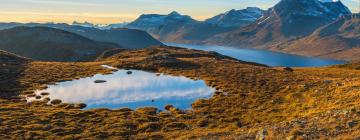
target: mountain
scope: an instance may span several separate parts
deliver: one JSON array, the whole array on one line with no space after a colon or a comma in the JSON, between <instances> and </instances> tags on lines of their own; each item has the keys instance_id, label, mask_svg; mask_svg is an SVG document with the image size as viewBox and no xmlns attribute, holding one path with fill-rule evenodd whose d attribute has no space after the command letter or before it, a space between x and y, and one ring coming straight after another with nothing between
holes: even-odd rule
<instances>
[{"instance_id":1,"label":"mountain","mask_svg":"<svg viewBox=\"0 0 360 140\"><path fill-rule=\"evenodd\" d=\"M152 46L160 45L164 45L162 43L155 39L150 35L146 32L134 29L117 28L107 29L100 29L92 27L87 27L76 25L61 24L47 23L42 24L40 23L28 23L24 24L20 23L0 23L0 29L8 29L14 27L20 26L37 27L49 27L63 30L77 34L96 41L114 43L123 48L132 49L144 48Z\"/></svg>"},{"instance_id":2,"label":"mountain","mask_svg":"<svg viewBox=\"0 0 360 140\"><path fill-rule=\"evenodd\" d=\"M80 26L71 26L64 24L54 24L50 25L44 25L46 26L60 29L74 33L75 33L88 38L96 41L114 43L124 48L131 49L135 49L144 48L152 46L163 45L163 44L154 38L146 32L139 30L133 29L119 28L107 29L103 30L95 28L92 28Z\"/></svg>"},{"instance_id":3,"label":"mountain","mask_svg":"<svg viewBox=\"0 0 360 140\"><path fill-rule=\"evenodd\" d=\"M249 47L267 48L268 44L274 44L291 39L306 36L310 34L315 30L320 27L324 25L334 21L339 17L343 15L351 14L348 8L341 3L341 1L329 2L323 2L316 0L282 0L272 8L265 12L264 16L259 19L255 22L249 25L239 29L225 33L217 35L205 41L208 44L217 44L230 46Z\"/></svg>"},{"instance_id":4,"label":"mountain","mask_svg":"<svg viewBox=\"0 0 360 140\"><path fill-rule=\"evenodd\" d=\"M45 61L60 61L64 62L85 61L90 61L94 60L102 53L107 50L116 48L120 47L114 44L97 42L73 33L57 29L45 27L16 27L10 29L0 30L0 49L9 52L36 60Z\"/></svg>"},{"instance_id":5,"label":"mountain","mask_svg":"<svg viewBox=\"0 0 360 140\"><path fill-rule=\"evenodd\" d=\"M248 7L248 8L240 10L237 10L233 9L227 12L205 20L206 23L214 24L225 27L241 27L249 24L255 21L262 16L264 11L259 8L255 7Z\"/></svg>"},{"instance_id":6,"label":"mountain","mask_svg":"<svg viewBox=\"0 0 360 140\"><path fill-rule=\"evenodd\" d=\"M169 35L174 34L179 30L185 25L189 24L193 24L198 21L196 21L189 16L179 14L178 12L174 11L167 15L151 14L144 14L134 21L130 23L126 26L127 28L138 29L146 31L153 35L157 38L161 40L166 40L166 39Z\"/></svg>"},{"instance_id":7,"label":"mountain","mask_svg":"<svg viewBox=\"0 0 360 140\"><path fill-rule=\"evenodd\" d=\"M261 16L262 11L258 8L249 8L242 10L232 10L226 13L218 15L214 17L204 21L197 21L186 15L182 15L177 12L172 12L167 15L152 14L142 15L137 19L133 22L129 23L126 27L128 28L137 29L143 30L148 32L156 38L162 41L167 42L195 43L201 43L205 40L217 34L231 31L237 28L248 24L254 21Z\"/></svg>"},{"instance_id":8,"label":"mountain","mask_svg":"<svg viewBox=\"0 0 360 140\"><path fill-rule=\"evenodd\" d=\"M27 62L31 61L30 60L30 59L20 56L19 56L15 54L11 53L1 50L0 51L0 62L1 64L10 65L8 64L12 65L21 64Z\"/></svg>"},{"instance_id":9,"label":"mountain","mask_svg":"<svg viewBox=\"0 0 360 140\"><path fill-rule=\"evenodd\" d=\"M273 49L301 55L315 56L327 58L335 58L345 60L360 60L360 14L354 14L350 15L345 15L341 17L337 20L331 23L321 27L314 32L310 35L300 39L294 40L280 44L276 45Z\"/></svg>"},{"instance_id":10,"label":"mountain","mask_svg":"<svg viewBox=\"0 0 360 140\"><path fill-rule=\"evenodd\" d=\"M92 27L96 28L99 26L92 23L86 21L82 23L80 22L75 21L71 24L73 25L80 26L88 27Z\"/></svg>"},{"instance_id":11,"label":"mountain","mask_svg":"<svg viewBox=\"0 0 360 140\"><path fill-rule=\"evenodd\" d=\"M124 23L120 23L110 24L99 28L102 29L108 29L119 28L123 28L130 23L127 22L122 22Z\"/></svg>"}]
</instances>

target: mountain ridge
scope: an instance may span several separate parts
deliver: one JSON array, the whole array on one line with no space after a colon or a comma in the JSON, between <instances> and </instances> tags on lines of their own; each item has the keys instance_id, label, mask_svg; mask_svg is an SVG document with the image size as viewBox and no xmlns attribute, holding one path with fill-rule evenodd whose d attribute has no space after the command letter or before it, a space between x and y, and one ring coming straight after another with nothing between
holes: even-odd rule
<instances>
[{"instance_id":1,"label":"mountain ridge","mask_svg":"<svg viewBox=\"0 0 360 140\"><path fill-rule=\"evenodd\" d=\"M91 61L96 59L98 55L107 50L121 47L114 44L98 42L92 40L76 34L69 32L57 29L45 27L15 27L15 28L0 30L0 49L5 51L36 60L43 61L57 61L64 62L87 61Z\"/></svg>"}]
</instances>

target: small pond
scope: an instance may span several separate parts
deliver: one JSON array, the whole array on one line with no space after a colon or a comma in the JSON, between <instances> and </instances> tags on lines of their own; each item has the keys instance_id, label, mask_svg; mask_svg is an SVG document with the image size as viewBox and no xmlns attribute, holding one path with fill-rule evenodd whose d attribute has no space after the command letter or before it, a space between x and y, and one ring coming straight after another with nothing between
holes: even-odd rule
<instances>
[{"instance_id":1,"label":"small pond","mask_svg":"<svg viewBox=\"0 0 360 140\"><path fill-rule=\"evenodd\" d=\"M142 71L136 70L118 70L112 74L104 75L99 74L92 77L84 78L77 80L62 82L55 85L49 85L48 89L36 91L35 94L39 95L44 92L50 94L46 96L42 96L41 100L48 97L52 100L55 99L59 99L66 103L84 103L88 106L84 109L101 108L107 108L114 109L127 107L128 108L135 109L141 107L156 107L159 109L163 110L164 106L169 104L180 109L190 109L192 103L201 98L210 98L215 90L212 88L207 86L203 80L194 80L183 77L179 77ZM28 99L28 101L37 100L33 97Z\"/></svg>"}]
</instances>

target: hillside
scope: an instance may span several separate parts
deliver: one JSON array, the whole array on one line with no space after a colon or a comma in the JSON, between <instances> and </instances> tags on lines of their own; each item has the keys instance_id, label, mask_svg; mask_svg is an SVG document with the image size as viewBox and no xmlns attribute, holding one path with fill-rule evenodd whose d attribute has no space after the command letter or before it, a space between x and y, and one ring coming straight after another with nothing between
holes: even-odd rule
<instances>
[{"instance_id":1,"label":"hillside","mask_svg":"<svg viewBox=\"0 0 360 140\"><path fill-rule=\"evenodd\" d=\"M131 29L122 28L100 29L92 27L86 27L78 25L59 24L49 23L25 23L27 24L19 23L0 23L0 29L7 29L20 26L35 27L49 27L63 30L77 34L93 40L95 41L104 42L114 43L123 48L132 49L144 48L156 45L163 45L162 43L155 39L150 35L147 33L143 31Z\"/></svg>"},{"instance_id":2,"label":"hillside","mask_svg":"<svg viewBox=\"0 0 360 140\"><path fill-rule=\"evenodd\" d=\"M27 58L20 56L19 56L15 54L10 53L5 51L0 50L0 64L8 65L21 64L28 62L32 61L31 60Z\"/></svg>"},{"instance_id":3,"label":"hillside","mask_svg":"<svg viewBox=\"0 0 360 140\"><path fill-rule=\"evenodd\" d=\"M124 27L142 30L146 31L158 39L164 42L170 42L193 43L197 44L201 43L205 40L217 34L231 31L235 29L249 24L254 21L261 16L263 11L258 8L250 7L250 8L239 10L231 10L225 13L220 14L208 19L204 21L197 21L186 15L182 15L175 11L166 15L152 14L142 15L137 19Z\"/></svg>"},{"instance_id":4,"label":"hillside","mask_svg":"<svg viewBox=\"0 0 360 140\"><path fill-rule=\"evenodd\" d=\"M221 34L215 36L205 41L208 44L216 44L229 46L246 47L253 47L267 49L268 45L275 44L285 41L309 35L315 30L324 25L330 23L334 21L339 17L351 13L348 8L341 3L341 1L331 2L321 2L317 0L282 0L272 8L265 12L264 16L258 20L254 23L242 28L236 30Z\"/></svg>"},{"instance_id":5,"label":"hillside","mask_svg":"<svg viewBox=\"0 0 360 140\"><path fill-rule=\"evenodd\" d=\"M360 60L360 56L358 55L360 52L360 14L352 14L343 16L337 20L318 29L310 35L300 39L291 41L274 46L275 47L271 49L302 55L313 56L327 58L332 58L346 60L350 61L353 60Z\"/></svg>"},{"instance_id":6,"label":"hillside","mask_svg":"<svg viewBox=\"0 0 360 140\"><path fill-rule=\"evenodd\" d=\"M339 138L352 139L357 137L359 133L359 85L359 64L350 64L338 66L317 68L294 68L292 72L282 68L274 68L252 63L242 62L215 53L171 47L153 47L147 49L123 51L103 61L96 62L76 63L32 62L22 66L22 71L14 71L9 74L14 80L5 79L1 82L14 83L15 86L6 86L2 91L7 91L6 97L1 91L0 102L1 112L0 138L43 139L89 139L93 138L104 139L308 139ZM198 100L192 104L193 110L182 110L171 108L164 112L162 108L143 107L133 110L126 108L112 110L104 109L81 110L74 108L74 104L64 103L57 105L49 105L42 101L29 103L17 96L19 92L23 96L32 96L34 90L44 88L47 84L90 76L99 73L107 73L111 70L100 67L105 64L124 69L128 68L146 70L175 76L180 75L195 79L203 79L209 86L218 89L211 98ZM17 131L7 131L13 127L17 127Z\"/></svg>"},{"instance_id":7,"label":"hillside","mask_svg":"<svg viewBox=\"0 0 360 140\"><path fill-rule=\"evenodd\" d=\"M97 56L106 50L118 47L120 46L108 43L100 43L81 36L76 34L57 29L50 28L44 27L16 27L11 29L0 30L0 49L3 50L36 60L45 61L91 61L97 58Z\"/></svg>"}]
</instances>

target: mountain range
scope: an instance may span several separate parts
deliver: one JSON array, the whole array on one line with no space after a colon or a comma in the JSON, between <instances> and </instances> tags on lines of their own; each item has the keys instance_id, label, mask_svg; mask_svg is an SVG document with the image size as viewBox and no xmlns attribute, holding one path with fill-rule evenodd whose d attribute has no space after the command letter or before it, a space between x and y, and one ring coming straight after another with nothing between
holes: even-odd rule
<instances>
[{"instance_id":1,"label":"mountain range","mask_svg":"<svg viewBox=\"0 0 360 140\"><path fill-rule=\"evenodd\" d=\"M196 20L189 16L181 14L175 11L166 15L156 14L143 14L133 21L134 22L114 24L103 27L87 22L81 23L75 21L72 25L49 23L45 24L33 23L21 24L23 23L0 23L0 29L7 29L19 26L26 26L33 27L38 26L55 28L74 33L97 42L104 42L113 43L123 48L132 49L144 48L157 45L164 45L159 41L166 42L172 42L192 44L201 44L266 49L302 55L349 60L359 59L356 54L359 48L358 25L358 14L352 14L348 8L340 1L316 0L282 0L273 7L266 10L254 7L238 10L234 9L202 21Z\"/></svg>"},{"instance_id":2,"label":"mountain range","mask_svg":"<svg viewBox=\"0 0 360 140\"><path fill-rule=\"evenodd\" d=\"M19 23L0 23L0 30L3 29L7 29L20 26L35 27L47 27L59 29L80 35L87 38L91 39L95 41L103 42L114 43L122 47L122 48L133 49L144 48L152 46L163 45L160 41L157 40L147 33L143 31L134 29L119 28L103 29L98 29L98 28L75 25L63 24L47 23L41 24L43 23L25 23L27 24ZM87 23L90 24L92 23Z\"/></svg>"},{"instance_id":3,"label":"mountain range","mask_svg":"<svg viewBox=\"0 0 360 140\"><path fill-rule=\"evenodd\" d=\"M351 61L352 60L360 60L360 56L357 54L360 54L360 14L353 14L351 15L345 15L335 21L331 23L321 27L315 31L310 35L303 38L297 40L293 40L276 45L271 49L302 55L314 56L328 58L334 58Z\"/></svg>"},{"instance_id":4,"label":"mountain range","mask_svg":"<svg viewBox=\"0 0 360 140\"><path fill-rule=\"evenodd\" d=\"M0 49L5 51L36 60L41 61L51 61L68 62L89 61L93 61L105 51L121 47L117 45L112 43L104 43L95 41L73 33L57 29L45 27L15 27L15 28L0 30Z\"/></svg>"},{"instance_id":5,"label":"mountain range","mask_svg":"<svg viewBox=\"0 0 360 140\"><path fill-rule=\"evenodd\" d=\"M164 42L171 42L197 44L217 45L250 48L267 49L302 55L349 60L357 59L356 53L349 53L358 50L359 43L357 36L350 36L346 34L359 34L354 30L343 30L343 28L349 28L358 26L357 20L358 14L352 14L350 10L340 1L308 0L281 0L279 3L265 11L258 8L252 7L240 10L232 10L202 21L197 21L188 16L173 12L167 15L150 14L141 16L133 22L124 27L143 30L148 32L158 39ZM342 26L335 32L329 32L329 29L336 29L335 25ZM328 32L327 36L319 35L319 33ZM339 54L347 54L342 56Z\"/></svg>"},{"instance_id":6,"label":"mountain range","mask_svg":"<svg viewBox=\"0 0 360 140\"><path fill-rule=\"evenodd\" d=\"M171 42L194 43L200 43L204 40L208 39L214 35L230 31L235 29L249 24L254 21L261 16L262 16L263 10L254 7L250 7L242 10L231 10L227 12L208 19L204 21L197 21L186 15L182 15L175 11L167 15L151 14L146 14L142 15L134 21L125 26L126 28L137 29L143 30L148 32L156 38L164 42Z\"/></svg>"}]
</instances>

